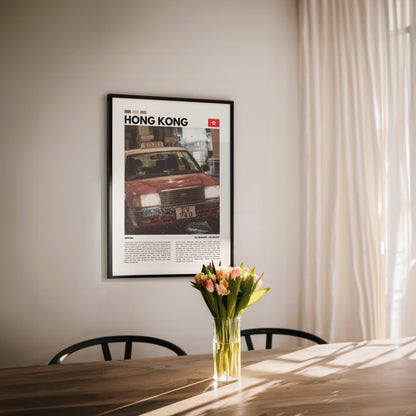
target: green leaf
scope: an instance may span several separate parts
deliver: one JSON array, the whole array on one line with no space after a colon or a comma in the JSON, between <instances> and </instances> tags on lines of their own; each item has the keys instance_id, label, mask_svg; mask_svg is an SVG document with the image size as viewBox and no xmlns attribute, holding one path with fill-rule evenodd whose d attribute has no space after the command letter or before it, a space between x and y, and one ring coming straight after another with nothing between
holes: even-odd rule
<instances>
[{"instance_id":1,"label":"green leaf","mask_svg":"<svg viewBox=\"0 0 416 416\"><path fill-rule=\"evenodd\" d=\"M262 298L270 289L271 288L265 288L253 292L250 297L249 301L247 305L241 312L241 314L250 306Z\"/></svg>"},{"instance_id":2,"label":"green leaf","mask_svg":"<svg viewBox=\"0 0 416 416\"><path fill-rule=\"evenodd\" d=\"M217 308L218 315L215 317L220 318L226 318L226 308L224 304L223 296L217 295L215 295L215 299Z\"/></svg>"},{"instance_id":3,"label":"green leaf","mask_svg":"<svg viewBox=\"0 0 416 416\"><path fill-rule=\"evenodd\" d=\"M224 301L223 296L218 296L219 304L219 314L221 318L226 318L226 308L224 304Z\"/></svg>"},{"instance_id":4,"label":"green leaf","mask_svg":"<svg viewBox=\"0 0 416 416\"><path fill-rule=\"evenodd\" d=\"M197 285L195 282L191 282L191 285L196 289L200 291L206 304L214 318L219 316L217 305L215 301L214 294L207 291L205 287L201 285Z\"/></svg>"},{"instance_id":5,"label":"green leaf","mask_svg":"<svg viewBox=\"0 0 416 416\"><path fill-rule=\"evenodd\" d=\"M214 318L218 316L218 312L216 306L214 296L213 294L206 291L203 293L204 299Z\"/></svg>"},{"instance_id":6,"label":"green leaf","mask_svg":"<svg viewBox=\"0 0 416 416\"><path fill-rule=\"evenodd\" d=\"M244 287L242 289L242 293L235 310L234 316L237 317L240 315L241 311L245 309L247 307L251 294L253 290L254 281L254 277L253 276L249 276L245 281Z\"/></svg>"},{"instance_id":7,"label":"green leaf","mask_svg":"<svg viewBox=\"0 0 416 416\"><path fill-rule=\"evenodd\" d=\"M210 266L210 270L211 272L215 277L216 273L216 269L213 261L211 261Z\"/></svg>"},{"instance_id":8,"label":"green leaf","mask_svg":"<svg viewBox=\"0 0 416 416\"><path fill-rule=\"evenodd\" d=\"M239 277L237 278L229 281L229 287L230 293L227 297L227 318L230 318L234 317L234 313L236 308L237 299L240 289L240 284L242 279Z\"/></svg>"},{"instance_id":9,"label":"green leaf","mask_svg":"<svg viewBox=\"0 0 416 416\"><path fill-rule=\"evenodd\" d=\"M247 273L244 278L242 278L241 284L240 288L242 292L244 292L246 287L247 287L248 281L249 283L249 277L250 277Z\"/></svg>"},{"instance_id":10,"label":"green leaf","mask_svg":"<svg viewBox=\"0 0 416 416\"><path fill-rule=\"evenodd\" d=\"M247 307L250 306L262 298L270 289L271 288L265 288L253 292L250 297Z\"/></svg>"}]
</instances>

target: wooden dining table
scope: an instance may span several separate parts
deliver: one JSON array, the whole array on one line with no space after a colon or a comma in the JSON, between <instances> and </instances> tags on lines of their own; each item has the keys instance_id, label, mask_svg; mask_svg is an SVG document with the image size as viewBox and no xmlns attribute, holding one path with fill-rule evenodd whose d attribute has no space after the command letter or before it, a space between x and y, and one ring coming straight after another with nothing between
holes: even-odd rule
<instances>
[{"instance_id":1,"label":"wooden dining table","mask_svg":"<svg viewBox=\"0 0 416 416\"><path fill-rule=\"evenodd\" d=\"M301 347L288 350L256 350L242 353L242 368L240 380L229 383L217 383L212 380L212 355L194 355L120 361L98 362L0 369L0 415L35 415L40 416L81 415L146 415L150 416L189 415L224 415L291 416L358 415L369 416L416 415L416 336L394 340L378 340L350 343L339 343Z\"/></svg>"}]
</instances>

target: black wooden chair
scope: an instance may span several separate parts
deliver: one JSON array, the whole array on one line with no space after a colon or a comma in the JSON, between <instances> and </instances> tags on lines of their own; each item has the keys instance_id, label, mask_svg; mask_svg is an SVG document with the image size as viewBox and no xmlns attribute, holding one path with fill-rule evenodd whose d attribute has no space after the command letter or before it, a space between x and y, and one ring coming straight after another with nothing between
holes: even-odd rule
<instances>
[{"instance_id":1,"label":"black wooden chair","mask_svg":"<svg viewBox=\"0 0 416 416\"><path fill-rule=\"evenodd\" d=\"M79 350L92 346L101 345L101 346L105 361L111 361L112 359L109 347L109 343L125 343L124 360L131 359L132 347L132 342L155 344L169 349L176 353L178 356L183 355L187 355L186 352L176 345L168 341L157 338L144 336L132 335L122 335L118 336L110 336L91 339L77 343L64 349L54 356L48 365L57 364L61 364L67 356Z\"/></svg>"},{"instance_id":2,"label":"black wooden chair","mask_svg":"<svg viewBox=\"0 0 416 416\"><path fill-rule=\"evenodd\" d=\"M298 337L310 340L318 344L327 344L327 342L321 338L313 334L304 331L291 329L281 328L255 328L251 329L241 330L241 336L245 338L248 350L254 350L254 349L251 337L253 335L266 335L266 349L272 349L272 337L274 334L281 335L286 335Z\"/></svg>"}]
</instances>

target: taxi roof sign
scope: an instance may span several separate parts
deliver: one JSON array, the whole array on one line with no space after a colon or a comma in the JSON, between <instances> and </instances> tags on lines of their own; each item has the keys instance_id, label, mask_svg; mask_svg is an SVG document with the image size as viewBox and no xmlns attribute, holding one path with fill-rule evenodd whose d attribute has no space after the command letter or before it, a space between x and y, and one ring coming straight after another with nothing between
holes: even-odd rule
<instances>
[{"instance_id":1,"label":"taxi roof sign","mask_svg":"<svg viewBox=\"0 0 416 416\"><path fill-rule=\"evenodd\" d=\"M164 143L161 141L155 141L151 142L146 142L141 144L141 148L143 149L147 148L151 148L164 147Z\"/></svg>"}]
</instances>

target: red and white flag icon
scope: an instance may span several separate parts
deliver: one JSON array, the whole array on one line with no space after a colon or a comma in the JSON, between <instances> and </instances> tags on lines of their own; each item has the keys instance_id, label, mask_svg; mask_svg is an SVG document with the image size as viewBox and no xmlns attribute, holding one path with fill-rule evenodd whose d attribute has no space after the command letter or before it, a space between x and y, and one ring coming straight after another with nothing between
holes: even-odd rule
<instances>
[{"instance_id":1,"label":"red and white flag icon","mask_svg":"<svg viewBox=\"0 0 416 416\"><path fill-rule=\"evenodd\" d=\"M208 127L215 127L219 128L220 126L220 120L218 119L208 119Z\"/></svg>"}]
</instances>

